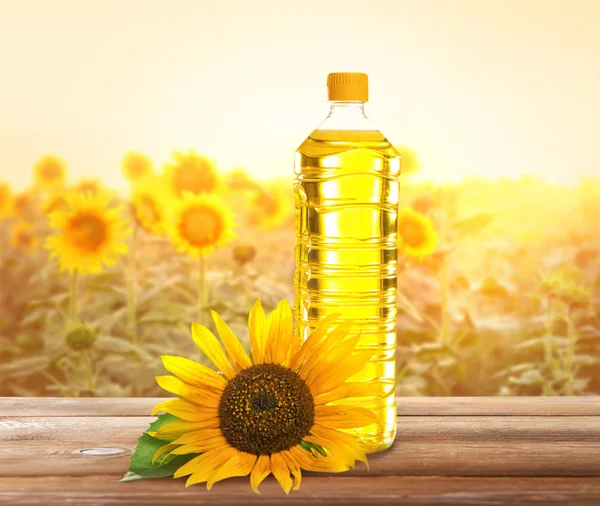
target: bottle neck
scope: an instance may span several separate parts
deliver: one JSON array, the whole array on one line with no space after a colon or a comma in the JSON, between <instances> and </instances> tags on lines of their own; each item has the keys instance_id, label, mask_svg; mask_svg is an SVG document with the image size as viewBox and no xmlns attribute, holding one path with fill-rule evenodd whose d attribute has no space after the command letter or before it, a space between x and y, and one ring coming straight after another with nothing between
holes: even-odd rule
<instances>
[{"instance_id":1,"label":"bottle neck","mask_svg":"<svg viewBox=\"0 0 600 506\"><path fill-rule=\"evenodd\" d=\"M318 128L320 130L361 130L372 131L376 129L367 117L365 113L365 102L359 101L329 101L330 109L328 115Z\"/></svg>"},{"instance_id":2,"label":"bottle neck","mask_svg":"<svg viewBox=\"0 0 600 506\"><path fill-rule=\"evenodd\" d=\"M366 118L365 111L365 102L355 101L329 101L330 109L329 116L337 115L339 116L344 115L350 117L357 116L361 116Z\"/></svg>"}]
</instances>

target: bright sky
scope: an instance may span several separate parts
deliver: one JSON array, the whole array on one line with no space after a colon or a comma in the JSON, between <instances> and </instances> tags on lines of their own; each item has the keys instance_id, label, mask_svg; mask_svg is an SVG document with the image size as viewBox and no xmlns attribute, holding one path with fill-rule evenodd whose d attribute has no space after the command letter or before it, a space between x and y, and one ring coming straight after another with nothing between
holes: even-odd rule
<instances>
[{"instance_id":1,"label":"bright sky","mask_svg":"<svg viewBox=\"0 0 600 506\"><path fill-rule=\"evenodd\" d=\"M600 174L598 157L600 109L600 0L370 0L366 2L311 0L196 1L192 0L0 0L0 179L10 179L18 188L30 183L32 163L43 154L55 151L69 163L71 178L100 177L111 186L124 185L118 162L129 149L141 150L162 164L173 149L195 149L215 158L223 171L241 165L262 179L292 174L293 151L327 113L325 78L331 71L361 71L370 74L369 116L393 143L410 146L420 155L423 179L446 180L469 174L491 177L534 174L558 181L572 181L582 174Z\"/></svg>"}]
</instances>

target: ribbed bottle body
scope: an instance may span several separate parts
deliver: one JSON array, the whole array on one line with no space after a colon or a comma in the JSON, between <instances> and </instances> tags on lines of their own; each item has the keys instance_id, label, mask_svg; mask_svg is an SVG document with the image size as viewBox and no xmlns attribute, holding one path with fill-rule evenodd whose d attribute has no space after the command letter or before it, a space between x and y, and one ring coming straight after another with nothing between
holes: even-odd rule
<instances>
[{"instance_id":1,"label":"ribbed bottle body","mask_svg":"<svg viewBox=\"0 0 600 506\"><path fill-rule=\"evenodd\" d=\"M295 307L296 332L304 339L320 320L334 312L342 313L341 320L352 319L354 323L350 335L361 335L357 349L368 349L374 352L372 360L349 381L367 382L372 385L372 395L353 399L353 403L374 410L379 421L369 426L346 431L356 434L366 452L382 451L393 443L396 425L395 382L396 312L397 217L399 188L399 156L384 136L376 131L315 130L298 149L295 156L296 258L295 287L296 294Z\"/></svg>"}]
</instances>

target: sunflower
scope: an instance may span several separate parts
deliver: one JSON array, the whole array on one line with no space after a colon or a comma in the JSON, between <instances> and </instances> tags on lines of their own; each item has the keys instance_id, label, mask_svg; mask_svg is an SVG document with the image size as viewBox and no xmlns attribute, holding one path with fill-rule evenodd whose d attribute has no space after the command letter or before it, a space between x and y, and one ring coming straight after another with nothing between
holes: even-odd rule
<instances>
[{"instance_id":1,"label":"sunflower","mask_svg":"<svg viewBox=\"0 0 600 506\"><path fill-rule=\"evenodd\" d=\"M292 196L288 194L282 185L270 184L258 191L251 200L251 207L247 214L248 222L252 225L258 225L262 228L267 229L272 229L277 227L284 223L287 218L291 216L294 208Z\"/></svg>"},{"instance_id":2,"label":"sunflower","mask_svg":"<svg viewBox=\"0 0 600 506\"><path fill-rule=\"evenodd\" d=\"M122 171L126 178L130 182L137 182L153 174L153 165L151 160L145 155L139 152L131 151L124 156L121 163Z\"/></svg>"},{"instance_id":3,"label":"sunflower","mask_svg":"<svg viewBox=\"0 0 600 506\"><path fill-rule=\"evenodd\" d=\"M225 207L215 195L196 195L186 192L174 211L174 218L169 227L169 234L180 252L187 253L196 258L212 252L230 242L235 236L233 229L233 215L229 209Z\"/></svg>"},{"instance_id":4,"label":"sunflower","mask_svg":"<svg viewBox=\"0 0 600 506\"><path fill-rule=\"evenodd\" d=\"M232 170L228 173L226 177L226 181L228 186L231 190L260 190L260 186L257 182L253 180L249 173L243 168L237 168Z\"/></svg>"},{"instance_id":5,"label":"sunflower","mask_svg":"<svg viewBox=\"0 0 600 506\"><path fill-rule=\"evenodd\" d=\"M141 227L150 232L158 235L162 234L165 230L167 211L167 204L164 196L160 189L160 181L156 178L146 178L145 180L135 185L132 190L131 197L131 201L134 218Z\"/></svg>"},{"instance_id":6,"label":"sunflower","mask_svg":"<svg viewBox=\"0 0 600 506\"><path fill-rule=\"evenodd\" d=\"M24 191L14 196L13 203L13 210L15 215L20 218L26 220L33 218L37 205L36 197L32 191Z\"/></svg>"},{"instance_id":7,"label":"sunflower","mask_svg":"<svg viewBox=\"0 0 600 506\"><path fill-rule=\"evenodd\" d=\"M101 188L101 184L99 180L95 179L82 179L74 186L74 190L80 193L84 193L97 194Z\"/></svg>"},{"instance_id":8,"label":"sunflower","mask_svg":"<svg viewBox=\"0 0 600 506\"><path fill-rule=\"evenodd\" d=\"M372 355L372 351L354 351L361 336L346 338L353 322L347 321L333 326L341 314L333 314L324 319L304 342L292 333L292 313L289 305L283 300L267 318L258 300L249 314L251 352L249 356L234 334L217 313L211 313L223 346L207 328L196 323L191 326L194 341L220 372L181 357L162 356L165 368L175 376L157 376L157 382L163 389L180 397L162 402L154 408L153 415L163 410L180 419L165 424L150 435L167 442L153 456L154 461L162 456L201 453L179 468L174 474L175 478L187 476L186 486L206 482L208 490L218 481L235 476L250 476L251 487L257 494L259 485L271 472L287 494L292 487L292 475L296 491L300 486L302 469L321 472L342 472L354 467L356 459L368 464L365 453L355 438L340 430L367 426L378 421L372 410L343 404L347 398L367 395L373 385L346 380L362 369Z\"/></svg>"},{"instance_id":9,"label":"sunflower","mask_svg":"<svg viewBox=\"0 0 600 506\"><path fill-rule=\"evenodd\" d=\"M34 167L34 175L37 186L43 190L53 192L64 186L66 179L66 165L62 159L55 155L46 155L37 161Z\"/></svg>"},{"instance_id":10,"label":"sunflower","mask_svg":"<svg viewBox=\"0 0 600 506\"><path fill-rule=\"evenodd\" d=\"M10 215L13 209L13 195L11 187L8 183L2 182L0 185L0 220Z\"/></svg>"},{"instance_id":11,"label":"sunflower","mask_svg":"<svg viewBox=\"0 0 600 506\"><path fill-rule=\"evenodd\" d=\"M415 257L421 259L433 253L437 245L437 234L430 219L408 207L401 210L398 215L398 247L404 251L408 256Z\"/></svg>"},{"instance_id":12,"label":"sunflower","mask_svg":"<svg viewBox=\"0 0 600 506\"><path fill-rule=\"evenodd\" d=\"M11 244L17 248L24 251L31 251L36 249L39 244L39 238L35 233L33 225L24 221L19 221L14 226L11 233L10 240Z\"/></svg>"},{"instance_id":13,"label":"sunflower","mask_svg":"<svg viewBox=\"0 0 600 506\"><path fill-rule=\"evenodd\" d=\"M220 185L218 174L213 161L206 157L197 154L193 149L186 153L178 152L174 152L172 156L173 162L164 166L164 175L170 189L174 196L181 197L186 192L190 192L197 195L205 193L211 193L216 191Z\"/></svg>"},{"instance_id":14,"label":"sunflower","mask_svg":"<svg viewBox=\"0 0 600 506\"><path fill-rule=\"evenodd\" d=\"M116 256L128 252L124 239L130 232L120 218L120 209L108 209L109 199L104 194L90 195L71 193L65 197L68 206L66 210L56 210L50 214L50 226L59 230L57 234L47 239L46 248L53 250L52 256L59 256L61 270L76 271L82 273L99 273L104 265L114 265Z\"/></svg>"},{"instance_id":15,"label":"sunflower","mask_svg":"<svg viewBox=\"0 0 600 506\"><path fill-rule=\"evenodd\" d=\"M233 259L241 266L243 266L253 261L256 256L257 251L255 247L251 245L247 244L238 244L233 247L232 252Z\"/></svg>"}]
</instances>

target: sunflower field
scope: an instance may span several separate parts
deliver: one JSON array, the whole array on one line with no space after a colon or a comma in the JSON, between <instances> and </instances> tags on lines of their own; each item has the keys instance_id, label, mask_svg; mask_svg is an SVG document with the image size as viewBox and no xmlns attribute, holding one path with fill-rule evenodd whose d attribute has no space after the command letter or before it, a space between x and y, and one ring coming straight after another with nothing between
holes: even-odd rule
<instances>
[{"instance_id":1,"label":"sunflower field","mask_svg":"<svg viewBox=\"0 0 600 506\"><path fill-rule=\"evenodd\" d=\"M105 187L98 179L71 182L67 165L58 155L43 155L33 167L31 187L18 192L0 179L0 396L162 396L154 377L164 373L160 355L181 355L207 364L188 337L192 320L214 329L209 310L216 310L244 342L248 344L247 316L258 297L269 312L283 299L293 303L294 245L294 205L291 178L261 182L244 169L219 170L215 161L194 151L176 152L158 167L143 153L129 152L122 159L122 172L129 185L128 193ZM517 180L466 179L459 183L437 184L413 181L410 175L403 178L398 225L397 395L567 395L600 394L600 180L587 178L577 186L554 185L527 175Z\"/></svg>"}]
</instances>

